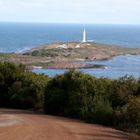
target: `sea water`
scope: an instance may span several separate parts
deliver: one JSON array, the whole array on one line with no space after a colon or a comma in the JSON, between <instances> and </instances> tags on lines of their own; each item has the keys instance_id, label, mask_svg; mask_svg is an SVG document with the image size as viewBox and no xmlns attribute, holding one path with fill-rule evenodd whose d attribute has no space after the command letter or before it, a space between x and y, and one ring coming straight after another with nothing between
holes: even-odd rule
<instances>
[{"instance_id":1,"label":"sea water","mask_svg":"<svg viewBox=\"0 0 140 140\"><path fill-rule=\"evenodd\" d=\"M87 36L88 40L89 40L99 43L119 45L119 46L133 48L140 48L140 26L138 25L108 25L86 24L56 24L34 23L6 23L2 22L4 23L0 23L0 52L21 52L29 49L35 47L45 44L56 42L82 41L82 33L84 28L85 28L87 32ZM82 72L97 76L98 77L105 77L118 78L118 77L126 75L126 74L135 76L136 77L140 77L140 56L137 56L127 55L125 56L119 56L107 61L100 61L90 62L92 63L96 63L106 65L106 69L81 69ZM49 75L50 76L54 76L57 74L65 73L63 72L67 70L49 69L34 69L33 71L37 73L44 73Z\"/></svg>"},{"instance_id":2,"label":"sea water","mask_svg":"<svg viewBox=\"0 0 140 140\"><path fill-rule=\"evenodd\" d=\"M118 56L113 58L109 60L99 61L90 62L86 62L86 63L95 64L100 64L105 65L105 69L101 69L99 68L95 69L90 68L84 69L80 69L79 71L95 76L99 78L100 77L106 77L114 79L114 78L116 79L120 77L126 76L132 76L136 78L139 78L140 76L140 56L130 55L127 55L123 56ZM62 74L67 71L69 70L65 69L34 69L33 72L38 73L43 73L48 75L52 77L56 76L54 75Z\"/></svg>"}]
</instances>

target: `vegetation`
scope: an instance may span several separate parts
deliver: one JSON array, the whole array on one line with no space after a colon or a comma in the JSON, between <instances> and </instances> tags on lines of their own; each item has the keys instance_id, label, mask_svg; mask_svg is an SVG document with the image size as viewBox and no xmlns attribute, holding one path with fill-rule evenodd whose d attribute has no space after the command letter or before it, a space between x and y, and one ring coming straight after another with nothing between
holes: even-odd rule
<instances>
[{"instance_id":1,"label":"vegetation","mask_svg":"<svg viewBox=\"0 0 140 140\"><path fill-rule=\"evenodd\" d=\"M124 48L112 45L106 45L97 43L89 42L85 43L77 42L62 42L58 43L55 43L49 44L36 48L32 49L21 54L22 53L16 54L18 53L0 53L0 62L11 62L17 64L21 63L25 65L29 68L36 66L40 66L44 68L58 68L57 62L58 63L59 62L62 64L58 67L63 69L68 68L79 68L98 67L102 68L102 66L98 64L97 65L89 66L88 67L86 63L80 63L81 61L84 62L84 60L92 61L93 60L105 60L110 59L115 56L130 54L133 55L140 54L140 49L138 48Z\"/></svg>"},{"instance_id":2,"label":"vegetation","mask_svg":"<svg viewBox=\"0 0 140 140\"><path fill-rule=\"evenodd\" d=\"M61 75L59 75L53 78L49 78L44 75L38 75L27 71L23 65L16 65L11 63L5 62L0 62L0 107L10 107L26 109L32 108L37 109L44 109L45 112L49 114L58 115L75 118L81 119L87 122L96 123L136 131L140 131L140 85L140 81L130 76L126 76L116 80L112 80L107 78L98 78L76 71L72 70Z\"/></svg>"},{"instance_id":3,"label":"vegetation","mask_svg":"<svg viewBox=\"0 0 140 140\"><path fill-rule=\"evenodd\" d=\"M46 76L42 75L37 75L33 73L25 71L25 67L22 65L16 65L11 63L5 62L1 63L0 64L0 105L1 107L5 106L6 107L25 108L42 108L43 102L44 90L47 83L48 78Z\"/></svg>"},{"instance_id":4,"label":"vegetation","mask_svg":"<svg viewBox=\"0 0 140 140\"><path fill-rule=\"evenodd\" d=\"M140 130L140 102L136 100L139 94L139 90L140 86L139 81L130 76L126 76L121 78L117 80L113 80L105 78L96 78L89 75L86 75L80 72L74 71L70 71L62 75L57 76L51 79L47 85L45 92L45 97L44 108L45 112L50 114L66 116L70 117L79 118L88 122L95 123L112 126L125 129L136 130Z\"/></svg>"}]
</instances>

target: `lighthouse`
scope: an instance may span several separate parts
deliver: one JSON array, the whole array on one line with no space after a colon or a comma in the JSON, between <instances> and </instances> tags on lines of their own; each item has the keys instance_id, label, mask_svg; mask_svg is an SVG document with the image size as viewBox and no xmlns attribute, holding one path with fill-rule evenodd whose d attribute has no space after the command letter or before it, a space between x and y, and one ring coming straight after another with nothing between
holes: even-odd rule
<instances>
[{"instance_id":1,"label":"lighthouse","mask_svg":"<svg viewBox=\"0 0 140 140\"><path fill-rule=\"evenodd\" d=\"M83 35L83 41L81 42L85 43L86 41L86 30L84 28Z\"/></svg>"}]
</instances>

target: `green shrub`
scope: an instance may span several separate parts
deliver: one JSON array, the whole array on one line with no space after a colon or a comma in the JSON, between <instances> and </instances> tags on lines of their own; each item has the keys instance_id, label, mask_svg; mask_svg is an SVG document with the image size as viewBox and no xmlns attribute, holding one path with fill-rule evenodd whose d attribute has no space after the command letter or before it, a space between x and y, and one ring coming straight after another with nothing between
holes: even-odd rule
<instances>
[{"instance_id":1,"label":"green shrub","mask_svg":"<svg viewBox=\"0 0 140 140\"><path fill-rule=\"evenodd\" d=\"M89 93L89 96L93 94L94 96L94 91L92 87L94 82L93 78L91 76L82 74L83 73L72 71L70 71L64 74L65 75L58 76L52 79L48 84L46 89L45 98L45 102L44 107L46 112L49 113L50 113L49 109L53 106L53 107L53 111L57 110L56 114L60 114L73 117L82 117L80 116L81 112L81 108L85 103L86 105L86 99L88 96ZM53 101L53 105L52 104L52 99L58 100L62 103L58 103L58 101L54 102ZM61 112L60 113L59 108L61 108ZM54 97L55 96L57 97Z\"/></svg>"},{"instance_id":2,"label":"green shrub","mask_svg":"<svg viewBox=\"0 0 140 140\"><path fill-rule=\"evenodd\" d=\"M140 81L130 76L126 76L116 80L112 80L107 78L96 78L92 76L73 70L71 70L63 74L50 79L44 75L38 75L31 72L25 71L25 66L21 65L18 65L6 62L0 62L0 107L28 108L33 108L38 110L43 109L46 113L71 117L78 118L89 122L107 125L112 125L121 128L128 129L136 131L140 130L140 103L138 99L140 88Z\"/></svg>"},{"instance_id":3,"label":"green shrub","mask_svg":"<svg viewBox=\"0 0 140 140\"><path fill-rule=\"evenodd\" d=\"M44 108L45 112L50 114L61 115L71 117L79 118L89 122L107 125L113 125L126 128L132 128L138 130L139 126L138 127L139 121L139 104L134 101L129 97L134 97L137 93L139 85L138 81L132 77L125 76L117 80L113 80L105 78L96 78L86 74L77 71L71 70L62 75L57 76L51 79L48 84L45 91L45 95Z\"/></svg>"},{"instance_id":4,"label":"green shrub","mask_svg":"<svg viewBox=\"0 0 140 140\"><path fill-rule=\"evenodd\" d=\"M137 101L135 97L129 97L129 100L127 104L120 108L116 110L115 109L115 114L114 119L115 125L116 125L122 128L126 129L135 130L135 131L140 129L140 102Z\"/></svg>"},{"instance_id":5,"label":"green shrub","mask_svg":"<svg viewBox=\"0 0 140 140\"><path fill-rule=\"evenodd\" d=\"M113 110L111 105L108 99L106 99L103 97L99 95L95 95L91 103L89 103L90 107L86 113L85 111L85 116L84 114L86 120L89 122L101 124L107 125L111 125L112 123Z\"/></svg>"},{"instance_id":6,"label":"green shrub","mask_svg":"<svg viewBox=\"0 0 140 140\"><path fill-rule=\"evenodd\" d=\"M119 107L120 106L122 107L123 106L127 103L129 98L127 97L132 96L133 96L137 94L138 86L139 88L138 82L134 77L130 76L126 76L122 77L120 79L116 80L113 81L111 86L112 92L110 92L110 100L112 103L113 108Z\"/></svg>"},{"instance_id":7,"label":"green shrub","mask_svg":"<svg viewBox=\"0 0 140 140\"><path fill-rule=\"evenodd\" d=\"M37 108L42 108L44 99L44 90L46 86L48 79L46 76L42 75L33 74L32 72L26 72L25 70L25 66L20 64L18 65L12 63L6 62L1 62L0 65L0 106L5 107L27 108L32 108L30 107Z\"/></svg>"},{"instance_id":8,"label":"green shrub","mask_svg":"<svg viewBox=\"0 0 140 140\"><path fill-rule=\"evenodd\" d=\"M8 106L10 103L10 96L8 92L10 87L12 86L13 82L17 81L21 79L21 72L22 74L25 70L25 67L22 65L17 65L7 62L1 62L0 65L0 106Z\"/></svg>"},{"instance_id":9,"label":"green shrub","mask_svg":"<svg viewBox=\"0 0 140 140\"><path fill-rule=\"evenodd\" d=\"M11 96L10 97L11 101L14 106L14 107L27 108L32 108L39 109L43 108L44 95L44 91L48 80L46 76L42 75L37 75L33 73L27 72L22 75L22 79L19 81L15 81L11 87L10 89L9 87L9 92Z\"/></svg>"},{"instance_id":10,"label":"green shrub","mask_svg":"<svg viewBox=\"0 0 140 140\"><path fill-rule=\"evenodd\" d=\"M106 87L101 87L96 78L85 74L80 73L82 72L73 71L66 72L64 75L58 76L52 79L48 84L46 89L45 98L44 108L47 114L48 113L58 115L62 115L66 116L79 118L84 119L88 120L87 121L104 124L110 123L110 119L112 114L112 108L110 102L106 98L107 94L105 94L106 89L103 89ZM106 79L102 80L105 81L105 80ZM110 84L105 84L108 85ZM96 97L95 95L96 92Z\"/></svg>"}]
</instances>

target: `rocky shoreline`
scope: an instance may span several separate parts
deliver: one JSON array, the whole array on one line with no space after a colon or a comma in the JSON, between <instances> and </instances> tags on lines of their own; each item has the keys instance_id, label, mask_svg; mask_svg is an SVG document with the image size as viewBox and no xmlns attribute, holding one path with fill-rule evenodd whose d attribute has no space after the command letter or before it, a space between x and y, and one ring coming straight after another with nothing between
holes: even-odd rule
<instances>
[{"instance_id":1,"label":"rocky shoreline","mask_svg":"<svg viewBox=\"0 0 140 140\"><path fill-rule=\"evenodd\" d=\"M97 68L95 69L99 68L102 69L100 68L105 69L105 66L104 65L96 64L85 64L87 63L82 64L77 62L78 63L72 62L57 62L59 63L54 63L53 65L45 67L48 69L84 69L93 68Z\"/></svg>"},{"instance_id":2,"label":"rocky shoreline","mask_svg":"<svg viewBox=\"0 0 140 140\"><path fill-rule=\"evenodd\" d=\"M10 54L0 54L0 61L8 61L16 63L20 63L25 64L27 68L32 69L35 67L45 68L52 69L69 69L94 68L105 68L105 66L98 64L94 64L94 61L99 60L108 60L116 56L129 54L132 55L139 55L140 53L140 48L125 48L113 45L108 45L90 42L85 43L75 42L62 42L60 43L54 43L46 45L41 46L19 54L12 53ZM86 61L93 61L93 64L87 64ZM82 62L84 63L79 63Z\"/></svg>"}]
</instances>

